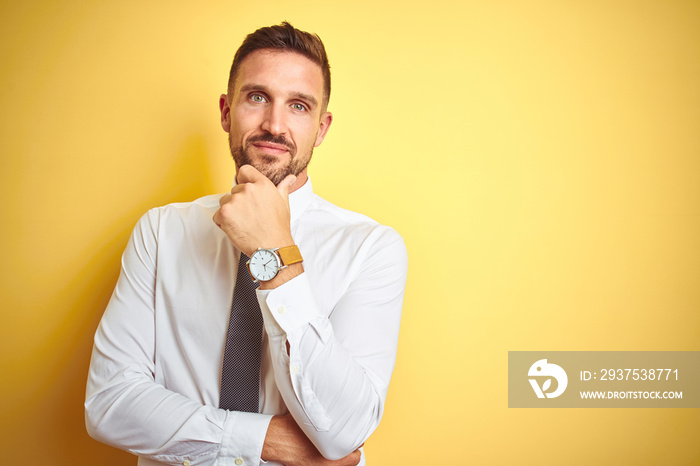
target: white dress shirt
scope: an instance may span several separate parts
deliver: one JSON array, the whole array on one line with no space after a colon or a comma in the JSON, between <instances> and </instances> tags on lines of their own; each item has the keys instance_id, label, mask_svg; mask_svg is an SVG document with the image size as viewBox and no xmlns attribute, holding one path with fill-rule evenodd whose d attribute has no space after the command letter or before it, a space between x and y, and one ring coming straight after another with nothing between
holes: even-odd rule
<instances>
[{"instance_id":1,"label":"white dress shirt","mask_svg":"<svg viewBox=\"0 0 700 466\"><path fill-rule=\"evenodd\" d=\"M139 455L139 465L259 465L263 442L272 415L290 413L324 456L338 459L357 449L379 425L395 360L408 261L403 240L395 231L364 216L334 206L313 193L310 180L290 195L291 233L304 258L304 273L274 290L257 290L265 327L261 365L260 413L245 413L218 409L223 354L240 253L212 220L221 195L208 196L190 203L177 203L150 210L138 221L122 258L122 270L111 299L96 333L86 392L86 423L90 434L98 440Z\"/></svg>"}]
</instances>

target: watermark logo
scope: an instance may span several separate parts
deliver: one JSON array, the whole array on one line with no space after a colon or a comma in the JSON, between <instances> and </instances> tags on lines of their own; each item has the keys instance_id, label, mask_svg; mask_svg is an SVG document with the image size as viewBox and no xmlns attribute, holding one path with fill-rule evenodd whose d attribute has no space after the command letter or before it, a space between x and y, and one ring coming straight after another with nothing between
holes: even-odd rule
<instances>
[{"instance_id":1,"label":"watermark logo","mask_svg":"<svg viewBox=\"0 0 700 466\"><path fill-rule=\"evenodd\" d=\"M558 409L563 408L700 408L700 351L508 351L508 408Z\"/></svg>"},{"instance_id":2,"label":"watermark logo","mask_svg":"<svg viewBox=\"0 0 700 466\"><path fill-rule=\"evenodd\" d=\"M565 391L568 384L568 378L566 373L559 365L548 363L546 359L541 359L534 363L530 368L528 372L528 376L537 378L529 378L529 381L538 398L555 398L561 395ZM551 387L553 377L557 383L555 391L547 392ZM544 379L542 386L539 386L538 379Z\"/></svg>"}]
</instances>

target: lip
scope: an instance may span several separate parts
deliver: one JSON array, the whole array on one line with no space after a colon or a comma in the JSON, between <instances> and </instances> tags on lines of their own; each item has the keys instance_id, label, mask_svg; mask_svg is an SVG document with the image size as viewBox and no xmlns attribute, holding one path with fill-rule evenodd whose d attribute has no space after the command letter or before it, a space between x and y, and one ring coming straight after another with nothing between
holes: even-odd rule
<instances>
[{"instance_id":1,"label":"lip","mask_svg":"<svg viewBox=\"0 0 700 466\"><path fill-rule=\"evenodd\" d=\"M279 155L284 153L289 152L289 148L284 145L267 142L256 142L252 144L257 150L262 152L274 155Z\"/></svg>"}]
</instances>

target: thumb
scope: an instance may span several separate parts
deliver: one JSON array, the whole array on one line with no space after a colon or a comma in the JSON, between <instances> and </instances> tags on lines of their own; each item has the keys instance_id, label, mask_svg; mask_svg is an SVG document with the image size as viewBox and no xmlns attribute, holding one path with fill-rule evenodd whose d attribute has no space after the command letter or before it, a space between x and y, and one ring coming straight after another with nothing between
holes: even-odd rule
<instances>
[{"instance_id":1,"label":"thumb","mask_svg":"<svg viewBox=\"0 0 700 466\"><path fill-rule=\"evenodd\" d=\"M290 174L281 181L277 186L278 191L285 201L288 201L289 191L292 185L293 185L297 178L295 175Z\"/></svg>"}]
</instances>

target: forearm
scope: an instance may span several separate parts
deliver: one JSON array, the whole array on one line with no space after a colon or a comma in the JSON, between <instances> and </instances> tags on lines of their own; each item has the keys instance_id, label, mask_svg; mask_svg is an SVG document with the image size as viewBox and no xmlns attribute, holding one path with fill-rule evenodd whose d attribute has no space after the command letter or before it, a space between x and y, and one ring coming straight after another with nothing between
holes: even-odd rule
<instances>
[{"instance_id":1,"label":"forearm","mask_svg":"<svg viewBox=\"0 0 700 466\"><path fill-rule=\"evenodd\" d=\"M259 462L262 444L271 416L261 414L230 412L200 403L155 383L152 377L143 366L133 362L125 364L105 340L99 329L89 373L85 406L87 431L93 438L109 445L161 462L181 464L186 460L200 464L212 464L219 457L243 458L247 464Z\"/></svg>"},{"instance_id":2,"label":"forearm","mask_svg":"<svg viewBox=\"0 0 700 466\"><path fill-rule=\"evenodd\" d=\"M315 341L318 337L318 327L312 329L298 342L294 337L289 344L283 337L276 343L278 352L282 351L281 345L289 345L289 357L278 357L274 369L277 385L290 412L306 435L326 458L335 459L344 457L361 446L378 426L383 412L385 389L373 383L361 365L326 331L319 329L327 337L325 342Z\"/></svg>"},{"instance_id":3,"label":"forearm","mask_svg":"<svg viewBox=\"0 0 700 466\"><path fill-rule=\"evenodd\" d=\"M361 459L361 454L359 450L354 451L345 457L335 460L329 460L323 457L296 423L293 417L290 414L272 417L265 439L262 455L262 460L279 462L289 466L355 466Z\"/></svg>"},{"instance_id":4,"label":"forearm","mask_svg":"<svg viewBox=\"0 0 700 466\"><path fill-rule=\"evenodd\" d=\"M145 456L160 461L175 460L182 461L194 458L216 458L224 431L226 413L196 403L151 382L137 378L117 380L113 379L108 385L102 386L91 370L85 407L87 432L96 440L141 456Z\"/></svg>"},{"instance_id":5,"label":"forearm","mask_svg":"<svg viewBox=\"0 0 700 466\"><path fill-rule=\"evenodd\" d=\"M323 455L328 458L341 458L358 448L378 426L382 413L388 384L394 364L398 331L398 316L395 311L378 313L370 306L365 306L364 312L374 317L365 323L357 301L349 298L337 305L334 316L339 319L354 312L353 318L360 318L360 323L349 324L340 322L336 332L330 320L316 308L305 276L300 276L292 283L266 295L261 306L265 319L276 384L288 408L301 428ZM382 335L365 340L363 326L375 326ZM394 305L400 313L400 302Z\"/></svg>"},{"instance_id":6,"label":"forearm","mask_svg":"<svg viewBox=\"0 0 700 466\"><path fill-rule=\"evenodd\" d=\"M281 416L274 416L271 420L266 435L261 457L264 461L276 461L284 463L288 463L293 462L295 458L300 458L305 454L316 449L295 423L294 419L289 415L283 415Z\"/></svg>"}]
</instances>

